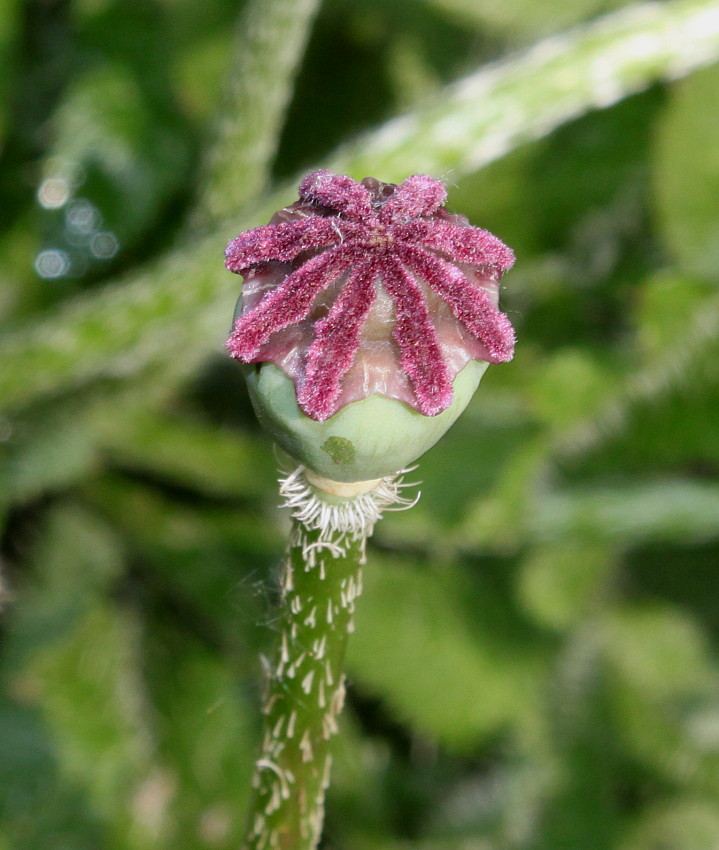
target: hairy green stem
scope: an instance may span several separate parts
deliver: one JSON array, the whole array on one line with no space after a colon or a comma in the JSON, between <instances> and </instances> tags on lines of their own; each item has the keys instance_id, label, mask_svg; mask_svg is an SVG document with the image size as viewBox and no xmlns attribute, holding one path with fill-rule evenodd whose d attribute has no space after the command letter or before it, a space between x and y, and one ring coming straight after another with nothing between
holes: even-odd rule
<instances>
[{"instance_id":1,"label":"hairy green stem","mask_svg":"<svg viewBox=\"0 0 719 850\"><path fill-rule=\"evenodd\" d=\"M254 797L250 812L246 850L314 850L319 842L323 822L325 790L328 786L331 764L330 741L337 729L337 718L343 706L345 692L343 662L348 635L353 629L354 604L362 586L361 575L365 541L339 532L319 532L293 519L289 550L282 573L279 629L275 653L268 670L268 679L263 704L263 739L253 778Z\"/></svg>"}]
</instances>

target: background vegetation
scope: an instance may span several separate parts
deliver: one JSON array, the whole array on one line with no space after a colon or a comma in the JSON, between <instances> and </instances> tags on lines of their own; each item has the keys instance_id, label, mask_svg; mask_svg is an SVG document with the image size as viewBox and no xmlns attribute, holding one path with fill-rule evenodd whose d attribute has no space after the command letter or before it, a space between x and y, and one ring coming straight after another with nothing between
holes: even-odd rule
<instances>
[{"instance_id":1,"label":"background vegetation","mask_svg":"<svg viewBox=\"0 0 719 850\"><path fill-rule=\"evenodd\" d=\"M350 690L328 806L325 847L340 850L718 850L719 836L719 73L719 4L708 0L625 7L621 0L328 0L316 12L314 0L267 0L248 10L233 0L5 0L0 7L0 270L0 458L4 613L0 662L0 850L228 850L239 847L258 727L259 653L270 646L275 575L287 521L278 509L272 447L257 429L238 370L221 351L240 281L221 267L224 243L292 198L299 173L317 165L393 181L419 170L448 180L451 206L514 246L519 259L502 296L521 340L513 364L491 368L467 414L421 464L422 500L411 512L388 516L376 530L349 660Z\"/></svg>"}]
</instances>

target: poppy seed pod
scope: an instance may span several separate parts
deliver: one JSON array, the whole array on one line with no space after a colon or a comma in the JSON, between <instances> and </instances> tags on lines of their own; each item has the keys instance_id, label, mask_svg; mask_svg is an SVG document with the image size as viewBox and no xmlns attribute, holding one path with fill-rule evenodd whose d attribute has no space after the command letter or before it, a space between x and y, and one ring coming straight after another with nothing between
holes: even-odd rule
<instances>
[{"instance_id":1,"label":"poppy seed pod","mask_svg":"<svg viewBox=\"0 0 719 850\"><path fill-rule=\"evenodd\" d=\"M317 474L341 483L389 476L413 462L442 436L469 402L488 364L511 360L515 335L507 317L497 309L500 276L514 263L514 254L499 239L445 210L446 190L442 183L421 174L410 177L398 186L367 178L358 183L345 176L317 170L299 184L300 200L276 213L269 224L241 234L227 246L226 268L244 276L243 291L227 346L232 356L246 365L252 400L260 420L286 452Z\"/></svg>"}]
</instances>

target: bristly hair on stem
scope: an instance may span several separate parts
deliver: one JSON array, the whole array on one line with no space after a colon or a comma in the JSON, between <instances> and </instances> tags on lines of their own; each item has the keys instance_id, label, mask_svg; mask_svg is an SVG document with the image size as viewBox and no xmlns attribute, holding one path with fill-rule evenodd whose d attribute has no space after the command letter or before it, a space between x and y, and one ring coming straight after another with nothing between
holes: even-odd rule
<instances>
[{"instance_id":1,"label":"bristly hair on stem","mask_svg":"<svg viewBox=\"0 0 719 850\"><path fill-rule=\"evenodd\" d=\"M336 484L336 482L326 482L301 465L279 478L279 491L283 501L281 506L289 509L293 518L305 528L319 532L318 540L312 546L342 547L342 541L361 542L363 557L366 540L372 535L375 525L387 511L408 510L417 503L421 495L419 490L412 499L403 495L404 489L417 487L417 483L404 481L404 476L417 468L411 467L375 481L358 482L354 485L344 485L346 496L334 495L331 502L321 485Z\"/></svg>"}]
</instances>

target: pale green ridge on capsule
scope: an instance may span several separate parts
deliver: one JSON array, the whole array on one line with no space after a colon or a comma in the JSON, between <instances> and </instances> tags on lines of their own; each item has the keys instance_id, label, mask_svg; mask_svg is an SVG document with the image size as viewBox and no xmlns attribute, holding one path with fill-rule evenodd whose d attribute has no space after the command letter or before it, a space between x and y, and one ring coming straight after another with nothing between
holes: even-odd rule
<instances>
[{"instance_id":1,"label":"pale green ridge on capsule","mask_svg":"<svg viewBox=\"0 0 719 850\"><path fill-rule=\"evenodd\" d=\"M446 410L433 417L425 416L403 402L376 395L348 404L329 419L317 421L306 416L298 407L294 383L281 369L270 363L246 367L246 376L252 403L259 421L286 453L320 476L339 482L352 482L383 478L408 467L435 444L453 424L469 403L489 364L484 361L472 360L458 373L453 382L454 400Z\"/></svg>"}]
</instances>

